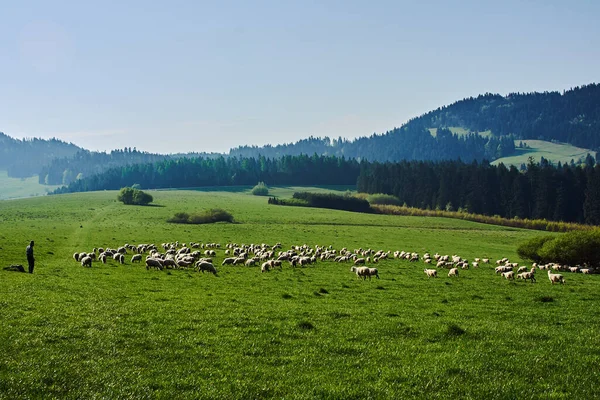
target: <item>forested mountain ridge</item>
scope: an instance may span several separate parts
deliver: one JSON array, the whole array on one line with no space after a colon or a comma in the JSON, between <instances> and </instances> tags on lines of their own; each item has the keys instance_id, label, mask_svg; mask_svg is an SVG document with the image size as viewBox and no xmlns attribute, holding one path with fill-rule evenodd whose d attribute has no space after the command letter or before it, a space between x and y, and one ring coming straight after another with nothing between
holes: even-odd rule
<instances>
[{"instance_id":1,"label":"forested mountain ridge","mask_svg":"<svg viewBox=\"0 0 600 400\"><path fill-rule=\"evenodd\" d=\"M48 140L36 138L22 140L13 138L1 132L0 133L0 169L4 169L8 171L8 175L12 177L19 178L29 177L33 175L38 174L42 166L48 163L55 158L70 157L77 153L81 148L71 143L67 143L58 139L54 138Z\"/></svg>"},{"instance_id":2,"label":"forested mountain ridge","mask_svg":"<svg viewBox=\"0 0 600 400\"><path fill-rule=\"evenodd\" d=\"M285 155L312 154L335 155L376 161L425 160L435 161L459 159L466 161L486 159L490 161L512 154L515 139L537 139L562 142L589 149L600 150L600 84L589 84L562 92L512 93L506 96L490 93L464 99L447 106L441 107L409 121L400 128L396 128L380 135L376 134L351 141L342 139L310 138L293 143L274 146L243 146L231 149L229 154L234 156L251 157L262 155L269 157L279 157ZM456 136L446 129L450 127L460 127L474 134ZM474 132L491 131L491 136L482 138ZM429 128L438 128L438 134L434 137L429 133Z\"/></svg>"},{"instance_id":3,"label":"forested mountain ridge","mask_svg":"<svg viewBox=\"0 0 600 400\"><path fill-rule=\"evenodd\" d=\"M464 99L425 114L408 123L418 123L430 128L458 126L474 132L489 131L496 136L512 134L519 139L535 139L562 142L596 151L600 150L600 84L590 84L571 89L562 93L554 92L512 93L506 96L489 93Z\"/></svg>"}]
</instances>

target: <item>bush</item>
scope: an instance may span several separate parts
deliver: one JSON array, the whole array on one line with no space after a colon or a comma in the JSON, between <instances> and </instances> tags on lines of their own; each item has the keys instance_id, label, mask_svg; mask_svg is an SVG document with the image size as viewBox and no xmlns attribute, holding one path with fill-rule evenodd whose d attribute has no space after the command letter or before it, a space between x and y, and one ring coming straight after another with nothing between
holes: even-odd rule
<instances>
[{"instance_id":1,"label":"bush","mask_svg":"<svg viewBox=\"0 0 600 400\"><path fill-rule=\"evenodd\" d=\"M521 258L530 260L538 263L542 262L542 258L539 252L544 244L549 241L555 238L552 236L540 236L528 240L520 245L517 249L517 253Z\"/></svg>"},{"instance_id":2,"label":"bush","mask_svg":"<svg viewBox=\"0 0 600 400\"><path fill-rule=\"evenodd\" d=\"M367 199L370 204L387 205L394 205L398 206L402 205L402 204L399 199L395 196L387 194L383 194L380 193L376 194L372 194L367 197Z\"/></svg>"},{"instance_id":3,"label":"bush","mask_svg":"<svg viewBox=\"0 0 600 400\"><path fill-rule=\"evenodd\" d=\"M600 230L593 230L591 231L574 231L555 237L545 236L531 239L521 244L517 250L520 257L543 263L554 262L567 265L585 265L596 266L600 265L600 252L597 251L600 246Z\"/></svg>"},{"instance_id":4,"label":"bush","mask_svg":"<svg viewBox=\"0 0 600 400\"><path fill-rule=\"evenodd\" d=\"M267 196L269 195L269 191L267 186L266 186L264 182L260 182L255 186L254 186L251 192L253 195L260 196Z\"/></svg>"},{"instance_id":5,"label":"bush","mask_svg":"<svg viewBox=\"0 0 600 400\"><path fill-rule=\"evenodd\" d=\"M539 253L544 262L554 262L569 265L588 265L595 266L600 265L600 252L597 250L600 249L600 232L599 230L584 232L571 232L560 236L550 241L545 242Z\"/></svg>"},{"instance_id":6,"label":"bush","mask_svg":"<svg viewBox=\"0 0 600 400\"><path fill-rule=\"evenodd\" d=\"M128 205L146 205L152 202L154 198L150 195L140 190L129 187L122 188L117 197L117 200L122 202Z\"/></svg>"},{"instance_id":7,"label":"bush","mask_svg":"<svg viewBox=\"0 0 600 400\"><path fill-rule=\"evenodd\" d=\"M222 209L210 209L198 214L190 214L183 212L176 213L175 215L167 220L167 222L175 223L192 224L202 224L220 222L228 222L233 223L234 219L232 215L228 212Z\"/></svg>"}]
</instances>

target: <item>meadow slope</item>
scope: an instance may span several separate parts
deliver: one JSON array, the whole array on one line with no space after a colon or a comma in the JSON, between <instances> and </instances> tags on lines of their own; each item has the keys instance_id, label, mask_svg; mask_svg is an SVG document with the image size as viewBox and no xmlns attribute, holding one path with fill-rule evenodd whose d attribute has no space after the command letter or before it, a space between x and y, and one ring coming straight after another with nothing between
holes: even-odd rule
<instances>
[{"instance_id":1,"label":"meadow slope","mask_svg":"<svg viewBox=\"0 0 600 400\"><path fill-rule=\"evenodd\" d=\"M339 211L267 205L266 198L238 192L183 191L151 191L157 206L135 207L116 202L117 192L80 193L0 202L0 267L14 263L26 264L24 253L29 240L36 240L36 272L32 275L0 270L0 399L29 398L302 398L491 398L595 398L598 394L600 350L600 317L595 309L600 301L600 277L566 273L566 285L553 285L538 271L538 283L508 282L494 274L492 265L460 272L459 279L449 279L442 270L438 279L428 279L423 273L424 264L390 259L377 264L381 280L358 281L347 263L319 262L314 266L293 269L286 263L282 269L261 275L259 267L222 266L223 248L216 254L217 276L185 270L150 271L127 260L125 265L94 263L93 268L81 268L71 254L101 246L115 247L128 243L197 242L282 243L285 250L292 245L314 245L455 254L471 259L481 257L517 259L517 243L542 233L449 219L359 214ZM175 225L164 222L176 212L193 212L219 206L233 213L236 224Z\"/></svg>"}]
</instances>

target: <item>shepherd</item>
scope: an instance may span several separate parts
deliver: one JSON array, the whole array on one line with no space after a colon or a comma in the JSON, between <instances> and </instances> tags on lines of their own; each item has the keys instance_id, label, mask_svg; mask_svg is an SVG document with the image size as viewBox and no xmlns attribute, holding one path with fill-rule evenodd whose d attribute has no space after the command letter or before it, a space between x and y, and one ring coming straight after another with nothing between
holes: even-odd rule
<instances>
[{"instance_id":1,"label":"shepherd","mask_svg":"<svg viewBox=\"0 0 600 400\"><path fill-rule=\"evenodd\" d=\"M34 269L34 260L35 262L33 251L34 245L34 241L31 241L29 245L28 247L27 245L26 251L27 259L29 267L29 273L32 274Z\"/></svg>"}]
</instances>

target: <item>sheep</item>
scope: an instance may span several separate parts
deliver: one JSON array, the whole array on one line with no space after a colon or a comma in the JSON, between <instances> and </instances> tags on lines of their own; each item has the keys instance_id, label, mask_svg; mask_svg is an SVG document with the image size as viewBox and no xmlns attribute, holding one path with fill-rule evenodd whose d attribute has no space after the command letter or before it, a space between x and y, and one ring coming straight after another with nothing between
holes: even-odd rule
<instances>
[{"instance_id":1,"label":"sheep","mask_svg":"<svg viewBox=\"0 0 600 400\"><path fill-rule=\"evenodd\" d=\"M458 268L453 268L449 270L448 277L452 277L453 276L457 277L459 276L459 272Z\"/></svg>"},{"instance_id":2,"label":"sheep","mask_svg":"<svg viewBox=\"0 0 600 400\"><path fill-rule=\"evenodd\" d=\"M368 276L370 280L372 276L376 276L377 279L381 279L380 278L378 274L378 269L376 268L368 268L369 274Z\"/></svg>"},{"instance_id":3,"label":"sheep","mask_svg":"<svg viewBox=\"0 0 600 400\"><path fill-rule=\"evenodd\" d=\"M81 266L84 267L92 267L92 258L88 256L87 256L81 259Z\"/></svg>"},{"instance_id":4,"label":"sheep","mask_svg":"<svg viewBox=\"0 0 600 400\"><path fill-rule=\"evenodd\" d=\"M124 259L124 255L120 253L116 253L118 254L118 256L116 260L121 264L124 264L125 260Z\"/></svg>"},{"instance_id":5,"label":"sheep","mask_svg":"<svg viewBox=\"0 0 600 400\"><path fill-rule=\"evenodd\" d=\"M525 272L527 271L527 267L523 266L522 266L518 268L517 273L518 274L523 273L521 272Z\"/></svg>"},{"instance_id":6,"label":"sheep","mask_svg":"<svg viewBox=\"0 0 600 400\"><path fill-rule=\"evenodd\" d=\"M530 279L532 284L533 283L536 281L535 276L535 268L530 268L532 269L528 272L523 272L517 275L517 279L521 279L525 280Z\"/></svg>"},{"instance_id":7,"label":"sheep","mask_svg":"<svg viewBox=\"0 0 600 400\"><path fill-rule=\"evenodd\" d=\"M74 252L73 257L75 260L75 261L79 262L80 261L79 257L79 253L75 253Z\"/></svg>"},{"instance_id":8,"label":"sheep","mask_svg":"<svg viewBox=\"0 0 600 400\"><path fill-rule=\"evenodd\" d=\"M164 267L173 267L173 268L177 267L177 264L175 260L171 258L165 258L162 262Z\"/></svg>"},{"instance_id":9,"label":"sheep","mask_svg":"<svg viewBox=\"0 0 600 400\"><path fill-rule=\"evenodd\" d=\"M141 262L142 258L142 255L140 254L136 254L134 255L133 255L131 259L131 263L137 262Z\"/></svg>"},{"instance_id":10,"label":"sheep","mask_svg":"<svg viewBox=\"0 0 600 400\"><path fill-rule=\"evenodd\" d=\"M176 261L177 266L180 267L186 268L192 265L193 263L193 261L190 262L189 260L179 259L181 260Z\"/></svg>"},{"instance_id":11,"label":"sheep","mask_svg":"<svg viewBox=\"0 0 600 400\"><path fill-rule=\"evenodd\" d=\"M364 281L368 275L370 278L370 272L368 267L360 267L352 266L350 270L351 272L355 272L357 276L357 279L363 278Z\"/></svg>"},{"instance_id":12,"label":"sheep","mask_svg":"<svg viewBox=\"0 0 600 400\"><path fill-rule=\"evenodd\" d=\"M580 269L580 272L583 274L590 274L591 272L592 271L588 268L582 268L584 269Z\"/></svg>"},{"instance_id":13,"label":"sheep","mask_svg":"<svg viewBox=\"0 0 600 400\"><path fill-rule=\"evenodd\" d=\"M233 264L236 259L235 257L228 257L230 258L225 258L222 263L222 265L231 264Z\"/></svg>"},{"instance_id":14,"label":"sheep","mask_svg":"<svg viewBox=\"0 0 600 400\"><path fill-rule=\"evenodd\" d=\"M252 266L256 265L256 260L255 258L251 258L247 260L246 259L245 264L247 266Z\"/></svg>"},{"instance_id":15,"label":"sheep","mask_svg":"<svg viewBox=\"0 0 600 400\"><path fill-rule=\"evenodd\" d=\"M202 261L195 264L198 269L198 272L200 272L204 273L205 271L208 272L213 273L216 277L217 275L217 271L213 264L208 262Z\"/></svg>"},{"instance_id":16,"label":"sheep","mask_svg":"<svg viewBox=\"0 0 600 400\"><path fill-rule=\"evenodd\" d=\"M508 280L514 280L514 273L511 269L511 271L503 272L501 275Z\"/></svg>"},{"instance_id":17,"label":"sheep","mask_svg":"<svg viewBox=\"0 0 600 400\"><path fill-rule=\"evenodd\" d=\"M261 267L261 273L268 272L270 271L271 267L271 263L267 261L268 262L264 262Z\"/></svg>"},{"instance_id":18,"label":"sheep","mask_svg":"<svg viewBox=\"0 0 600 400\"><path fill-rule=\"evenodd\" d=\"M163 269L163 261L157 258L147 258L146 261L146 269L149 270L151 266L152 267L161 270Z\"/></svg>"},{"instance_id":19,"label":"sheep","mask_svg":"<svg viewBox=\"0 0 600 400\"><path fill-rule=\"evenodd\" d=\"M356 260L355 258L354 265L366 264L364 263L366 262L365 258L357 258Z\"/></svg>"},{"instance_id":20,"label":"sheep","mask_svg":"<svg viewBox=\"0 0 600 400\"><path fill-rule=\"evenodd\" d=\"M433 278L437 278L437 270L433 269L424 269L424 273L426 274L428 278L435 277Z\"/></svg>"},{"instance_id":21,"label":"sheep","mask_svg":"<svg viewBox=\"0 0 600 400\"><path fill-rule=\"evenodd\" d=\"M104 264L106 264L106 255L105 253L101 253L98 258L99 258L100 261Z\"/></svg>"},{"instance_id":22,"label":"sheep","mask_svg":"<svg viewBox=\"0 0 600 400\"><path fill-rule=\"evenodd\" d=\"M552 284L556 284L554 283L559 282L562 284L566 283L562 274L555 274L548 270L548 277Z\"/></svg>"},{"instance_id":23,"label":"sheep","mask_svg":"<svg viewBox=\"0 0 600 400\"><path fill-rule=\"evenodd\" d=\"M477 268L479 267L479 263L478 261L474 261L470 264L472 264L473 268Z\"/></svg>"}]
</instances>

